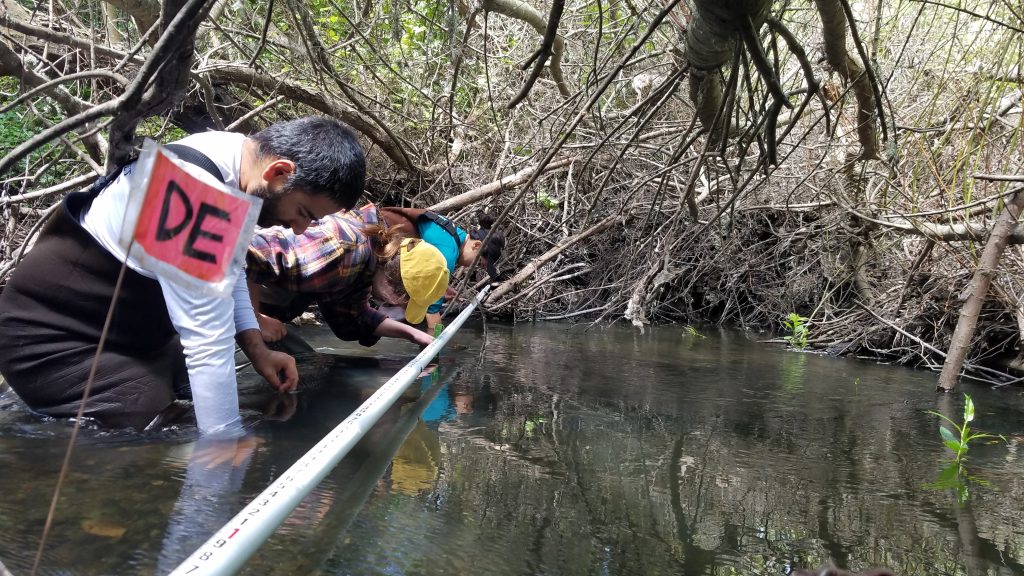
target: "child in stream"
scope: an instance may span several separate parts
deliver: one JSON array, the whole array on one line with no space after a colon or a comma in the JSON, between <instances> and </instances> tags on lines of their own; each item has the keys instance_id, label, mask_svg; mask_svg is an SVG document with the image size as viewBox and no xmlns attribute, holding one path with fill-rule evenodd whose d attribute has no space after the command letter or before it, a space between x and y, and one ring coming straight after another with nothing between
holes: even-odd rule
<instances>
[{"instance_id":1,"label":"child in stream","mask_svg":"<svg viewBox=\"0 0 1024 576\"><path fill-rule=\"evenodd\" d=\"M283 323L295 318L315 299L308 295L296 298L294 292L348 292L351 287L345 277L354 278L363 274L347 272L371 245L386 246L403 238L421 239L438 250L443 257L450 278L457 266L470 266L477 258L493 280L498 278L495 264L501 256L505 243L503 233L490 229L494 220L485 214L480 215L480 228L470 232L456 226L447 218L423 209L399 208L378 208L369 204L357 210L332 214L322 219L308 232L315 237L296 240L304 246L294 249L299 252L317 250L318 254L294 265L298 272L311 278L331 270L338 270L337 279L320 282L313 280L308 284L331 284L317 288L277 290L252 287L262 301L257 316L264 339L269 342L281 340L288 333ZM395 319L403 318L416 325L426 319L427 333L432 334L435 326L440 320L445 294L430 302L425 315L415 314L410 316L411 294L396 273L382 270L371 274L371 294L381 305L381 312ZM259 268L267 268L270 258L253 242L250 248L250 277L260 276ZM321 312L340 339L359 339L340 335L335 327L340 321L330 301L352 300L340 293L328 298L328 307L321 306ZM337 242L348 243L347 249L337 246Z\"/></svg>"},{"instance_id":2,"label":"child in stream","mask_svg":"<svg viewBox=\"0 0 1024 576\"><path fill-rule=\"evenodd\" d=\"M478 227L470 233L454 224L450 219L429 210L408 208L386 207L378 209L378 219L383 221L389 231L405 237L421 238L439 249L445 258L450 275L454 275L456 266L468 267L479 258L479 265L485 269L493 282L500 278L495 264L501 258L505 245L504 234L499 230L493 230L494 219L485 212L478 213ZM434 327L440 322L442 306L450 294L446 294L428 308L426 318L428 332L433 333ZM374 297L381 301L382 309L402 305L402 300L391 297L382 290L375 290ZM345 214L362 215L371 205Z\"/></svg>"},{"instance_id":3,"label":"child in stream","mask_svg":"<svg viewBox=\"0 0 1024 576\"><path fill-rule=\"evenodd\" d=\"M333 215L322 219L303 234L297 235L280 227L258 228L251 242L247 256L248 279L254 306L264 339L270 341L278 340L286 334L282 323L297 317L313 303L317 303L328 325L338 338L371 346L382 337L403 338L424 347L433 340L432 336L411 326L422 322L429 306L443 296L449 284L448 265L440 250L420 239L398 237L377 224L374 210L365 214L362 221ZM405 299L405 325L370 307L371 288L375 285L385 286L395 295Z\"/></svg>"}]
</instances>

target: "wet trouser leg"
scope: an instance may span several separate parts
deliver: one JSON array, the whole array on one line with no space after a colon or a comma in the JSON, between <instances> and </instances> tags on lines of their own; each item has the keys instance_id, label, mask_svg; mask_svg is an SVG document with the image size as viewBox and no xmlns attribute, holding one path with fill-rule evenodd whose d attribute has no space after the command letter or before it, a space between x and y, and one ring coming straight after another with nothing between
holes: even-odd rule
<instances>
[{"instance_id":1,"label":"wet trouser leg","mask_svg":"<svg viewBox=\"0 0 1024 576\"><path fill-rule=\"evenodd\" d=\"M100 355L93 384L83 414L106 426L143 428L176 399L176 390L187 385L187 372L180 343L175 337L163 349L147 354L128 353L119 350L105 349ZM28 406L36 412L55 417L77 416L97 347L92 344L69 346L65 341L61 350L55 344L44 348L28 346L25 354L15 354L5 362L4 372L9 384Z\"/></svg>"}]
</instances>

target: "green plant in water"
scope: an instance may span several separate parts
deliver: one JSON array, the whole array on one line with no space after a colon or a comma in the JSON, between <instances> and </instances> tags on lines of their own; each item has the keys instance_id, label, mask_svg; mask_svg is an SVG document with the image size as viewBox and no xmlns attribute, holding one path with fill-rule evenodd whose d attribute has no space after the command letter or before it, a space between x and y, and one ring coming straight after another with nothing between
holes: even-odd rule
<instances>
[{"instance_id":1,"label":"green plant in water","mask_svg":"<svg viewBox=\"0 0 1024 576\"><path fill-rule=\"evenodd\" d=\"M782 322L783 326L789 331L789 334L783 337L792 347L799 349L803 349L807 347L807 338L809 334L808 322L809 318L803 317L792 311Z\"/></svg>"},{"instance_id":2,"label":"green plant in water","mask_svg":"<svg viewBox=\"0 0 1024 576\"><path fill-rule=\"evenodd\" d=\"M700 338L702 339L706 337L699 332L696 328L690 325L686 325L684 328L683 337Z\"/></svg>"},{"instance_id":3,"label":"green plant in water","mask_svg":"<svg viewBox=\"0 0 1024 576\"><path fill-rule=\"evenodd\" d=\"M987 439L994 439L986 443L992 443L997 438L1006 441L1003 436L971 431L970 424L975 418L975 406L970 396L965 394L965 403L963 417L963 424L959 425L948 417L935 411L928 411L928 413L938 416L950 424L959 434L959 438L948 428L940 425L939 429L943 444L954 452L954 463L962 465L971 442Z\"/></svg>"},{"instance_id":4,"label":"green plant in water","mask_svg":"<svg viewBox=\"0 0 1024 576\"><path fill-rule=\"evenodd\" d=\"M984 443L994 443L998 438L1006 442L1005 436L971 431L970 423L975 420L975 406L970 396L965 394L965 401L962 424L958 424L950 418L936 411L927 411L933 415L938 416L952 426L953 430L940 424L939 433L944 445L954 452L954 456L940 472L938 480L925 486L940 489L949 488L955 491L958 502L965 503L969 497L969 483L983 485L988 484L985 480L969 475L964 464L968 450L972 442L988 440Z\"/></svg>"}]
</instances>

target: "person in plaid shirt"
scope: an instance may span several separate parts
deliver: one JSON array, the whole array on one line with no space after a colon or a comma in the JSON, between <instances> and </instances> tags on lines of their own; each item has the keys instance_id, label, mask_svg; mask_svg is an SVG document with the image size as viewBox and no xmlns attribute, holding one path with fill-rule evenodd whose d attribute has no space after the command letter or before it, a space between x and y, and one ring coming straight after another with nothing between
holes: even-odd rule
<instances>
[{"instance_id":1,"label":"person in plaid shirt","mask_svg":"<svg viewBox=\"0 0 1024 576\"><path fill-rule=\"evenodd\" d=\"M372 308L369 303L375 276L400 294L407 295L406 319L411 325L422 322L428 306L443 295L448 285L449 275L445 258L436 248L420 240L391 238L378 223L376 209L371 205L362 209L359 219L346 218L343 214L329 214L299 236L282 227L257 228L247 253L247 269L250 291L264 338L273 341L285 336L284 322L293 319L315 302L329 326L338 338L371 347L382 337L403 338L422 346L429 344L434 338L410 325L399 322Z\"/></svg>"}]
</instances>

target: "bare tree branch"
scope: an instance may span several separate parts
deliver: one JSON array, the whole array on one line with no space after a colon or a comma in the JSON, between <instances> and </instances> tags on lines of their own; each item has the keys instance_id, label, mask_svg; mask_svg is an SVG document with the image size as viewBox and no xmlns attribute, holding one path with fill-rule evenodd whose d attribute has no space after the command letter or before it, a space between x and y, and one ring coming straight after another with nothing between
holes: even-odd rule
<instances>
[{"instance_id":1,"label":"bare tree branch","mask_svg":"<svg viewBox=\"0 0 1024 576\"><path fill-rule=\"evenodd\" d=\"M497 13L526 22L530 25L539 33L547 37L548 29L548 20L544 18L542 14L523 0L483 0L483 5L485 10ZM573 93L564 79L561 67L561 61L564 50L564 40L557 34L551 44L551 58L549 67L551 75L563 97L568 97ZM551 12L554 13L554 6ZM557 31L557 21L555 27Z\"/></svg>"},{"instance_id":2,"label":"bare tree branch","mask_svg":"<svg viewBox=\"0 0 1024 576\"><path fill-rule=\"evenodd\" d=\"M307 105L325 114L335 116L366 136L384 151L390 159L403 169L414 174L422 173L422 169L411 163L409 159L390 137L359 113L338 100L334 99L327 95L286 80L258 74L251 69L240 65L220 64L201 71L209 74L215 81L236 83L241 86L256 87L271 93L279 93L294 101Z\"/></svg>"},{"instance_id":3,"label":"bare tree branch","mask_svg":"<svg viewBox=\"0 0 1024 576\"><path fill-rule=\"evenodd\" d=\"M493 182L474 188L468 191L435 204L428 208L433 211L443 213L458 210L484 199L514 188L525 182L536 173L538 167L531 167ZM543 172L550 173L569 166L575 161L576 157L570 157L551 162L543 168Z\"/></svg>"},{"instance_id":4,"label":"bare tree branch","mask_svg":"<svg viewBox=\"0 0 1024 576\"><path fill-rule=\"evenodd\" d=\"M534 259L510 279L499 286L489 295L489 300L498 300L513 290L520 284L535 273L543 265L556 257L568 248L581 241L604 231L622 218L617 215L608 217L585 230L571 237L564 239L542 255Z\"/></svg>"},{"instance_id":5,"label":"bare tree branch","mask_svg":"<svg viewBox=\"0 0 1024 576\"><path fill-rule=\"evenodd\" d=\"M535 61L532 69L519 93L508 103L507 108L514 108L527 97L549 57L551 57L553 52L552 48L557 36L557 32L564 8L564 0L554 0L540 47L534 57Z\"/></svg>"}]
</instances>

